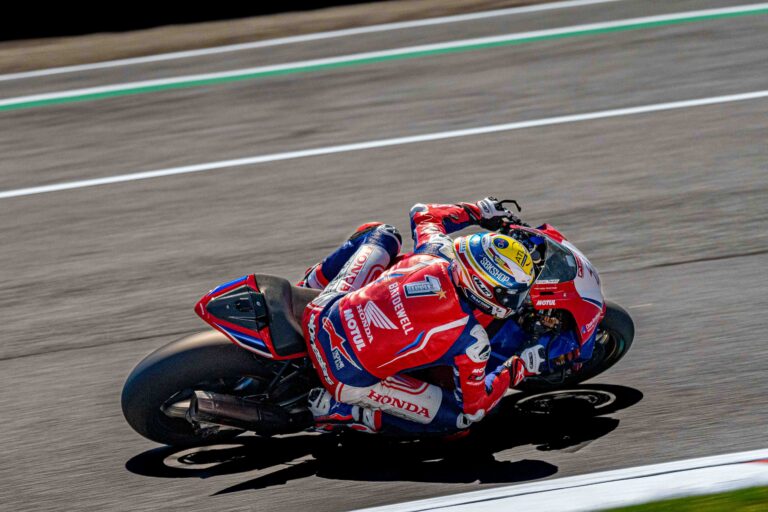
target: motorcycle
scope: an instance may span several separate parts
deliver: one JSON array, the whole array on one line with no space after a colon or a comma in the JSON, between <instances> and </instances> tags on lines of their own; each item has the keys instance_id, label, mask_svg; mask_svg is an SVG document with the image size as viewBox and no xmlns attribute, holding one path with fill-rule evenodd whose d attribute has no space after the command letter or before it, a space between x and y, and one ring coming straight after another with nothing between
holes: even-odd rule
<instances>
[{"instance_id":1,"label":"motorcycle","mask_svg":"<svg viewBox=\"0 0 768 512\"><path fill-rule=\"evenodd\" d=\"M220 285L203 296L195 306L195 312L214 329L174 341L149 354L130 373L123 388L121 400L123 413L130 426L145 438L165 445L188 446L222 442L249 430L262 437L300 432L312 427L312 417L307 407L307 396L310 390L321 385L308 356L301 323L304 310L320 291L294 286L285 278L261 274L251 274ZM504 220L496 231L527 240L536 247L532 253L538 271L525 306L533 318L544 319L570 333L577 347L590 347L591 357L579 365L555 364L539 376L528 378L515 389L526 392L547 393L552 396L603 372L617 363L630 350L634 337L634 325L631 317L619 304L604 299L599 275L588 259L555 228L546 224L533 229L513 217ZM496 342L498 337L492 337L492 367L522 350L525 340ZM445 387L452 387L452 380L443 369L436 368L412 373L414 377ZM538 400L537 407L547 407L547 401Z\"/></svg>"}]
</instances>

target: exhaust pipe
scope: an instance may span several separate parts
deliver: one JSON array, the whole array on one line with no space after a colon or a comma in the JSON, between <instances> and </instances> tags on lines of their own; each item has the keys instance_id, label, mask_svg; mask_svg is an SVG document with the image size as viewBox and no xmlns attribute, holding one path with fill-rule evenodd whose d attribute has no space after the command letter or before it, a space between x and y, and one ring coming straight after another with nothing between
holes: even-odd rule
<instances>
[{"instance_id":1,"label":"exhaust pipe","mask_svg":"<svg viewBox=\"0 0 768 512\"><path fill-rule=\"evenodd\" d=\"M262 435L286 434L300 431L310 427L313 423L311 414L307 409L294 415L279 406L269 405L255 402L247 398L204 391L195 391L190 403L188 417L191 422L221 425L252 431Z\"/></svg>"}]
</instances>

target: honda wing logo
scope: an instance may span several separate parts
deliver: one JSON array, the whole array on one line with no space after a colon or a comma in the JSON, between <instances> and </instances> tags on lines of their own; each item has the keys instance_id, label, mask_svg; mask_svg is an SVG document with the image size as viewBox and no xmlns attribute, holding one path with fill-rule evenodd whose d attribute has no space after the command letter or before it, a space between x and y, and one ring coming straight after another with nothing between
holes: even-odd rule
<instances>
[{"instance_id":1,"label":"honda wing logo","mask_svg":"<svg viewBox=\"0 0 768 512\"><path fill-rule=\"evenodd\" d=\"M397 329L397 327L375 303L369 300L363 309L365 316L364 321L375 326L380 329L393 330Z\"/></svg>"}]
</instances>

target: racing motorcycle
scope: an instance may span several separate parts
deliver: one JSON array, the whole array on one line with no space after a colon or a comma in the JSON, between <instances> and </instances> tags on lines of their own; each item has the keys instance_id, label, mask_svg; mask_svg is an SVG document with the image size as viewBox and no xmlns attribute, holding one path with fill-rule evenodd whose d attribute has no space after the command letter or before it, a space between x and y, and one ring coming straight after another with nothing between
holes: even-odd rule
<instances>
[{"instance_id":1,"label":"racing motorcycle","mask_svg":"<svg viewBox=\"0 0 768 512\"><path fill-rule=\"evenodd\" d=\"M307 406L307 396L310 390L321 385L308 356L301 325L304 309L320 291L295 286L285 279L271 275L251 274L217 286L196 302L195 312L214 329L198 333L167 344L147 356L130 372L122 392L122 410L127 421L138 434L161 444L184 446L221 442L248 431L264 436L295 433L311 428L313 421ZM595 376L616 364L630 349L634 336L634 324L629 314L620 305L604 299L599 275L588 259L555 228L547 224L532 229L513 216L502 221L498 232L525 239L536 247L532 253L537 267L537 275L518 321L522 324L528 319L537 319L533 331L543 322L549 331L569 332L577 347L590 347L592 357L577 365L565 364L564 355L553 361L548 371L526 380L515 389L533 392L558 392ZM525 348L526 340L498 342L490 325L492 357L488 367L494 367ZM452 380L443 368L415 371L414 377L445 387L452 387Z\"/></svg>"}]
</instances>

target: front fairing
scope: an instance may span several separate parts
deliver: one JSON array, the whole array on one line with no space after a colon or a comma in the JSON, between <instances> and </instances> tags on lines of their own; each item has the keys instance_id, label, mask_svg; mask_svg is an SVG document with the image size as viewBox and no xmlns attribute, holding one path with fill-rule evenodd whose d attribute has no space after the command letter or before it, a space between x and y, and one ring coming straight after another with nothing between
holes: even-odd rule
<instances>
[{"instance_id":1,"label":"front fairing","mask_svg":"<svg viewBox=\"0 0 768 512\"><path fill-rule=\"evenodd\" d=\"M534 237L545 244L544 264L531 288L530 297L532 307L537 310L561 309L568 312L574 321L576 334L579 344L583 346L593 335L605 312L605 304L600 277L594 267L584 255L558 231L550 225L544 225L539 228L517 228L526 235Z\"/></svg>"}]
</instances>

